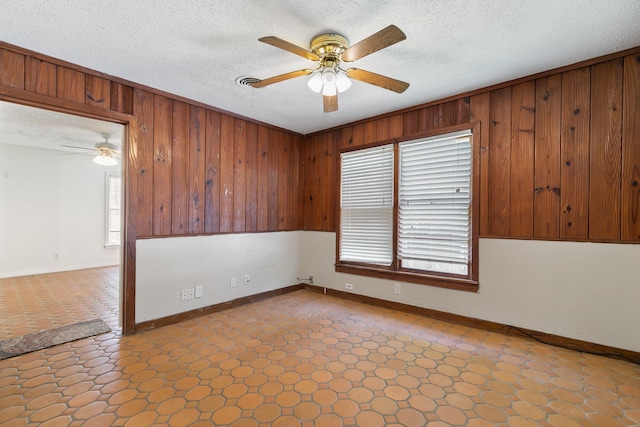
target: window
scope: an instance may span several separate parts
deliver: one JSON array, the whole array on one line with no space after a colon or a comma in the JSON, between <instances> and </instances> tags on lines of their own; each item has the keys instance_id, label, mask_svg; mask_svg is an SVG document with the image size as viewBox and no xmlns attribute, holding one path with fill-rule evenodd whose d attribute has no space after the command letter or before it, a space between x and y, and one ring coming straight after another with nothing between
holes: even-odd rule
<instances>
[{"instance_id":1,"label":"window","mask_svg":"<svg viewBox=\"0 0 640 427\"><path fill-rule=\"evenodd\" d=\"M121 241L121 177L119 176L107 174L106 181L106 223L105 246L111 246L120 245Z\"/></svg>"},{"instance_id":2,"label":"window","mask_svg":"<svg viewBox=\"0 0 640 427\"><path fill-rule=\"evenodd\" d=\"M393 209L393 182L394 152L392 146L383 146L371 149L343 154L342 159L341 200L341 229L343 230L340 248L340 260L344 261L363 262L387 266L392 263Z\"/></svg>"},{"instance_id":3,"label":"window","mask_svg":"<svg viewBox=\"0 0 640 427\"><path fill-rule=\"evenodd\" d=\"M340 175L340 223L336 269L338 271L434 285L458 289L477 290L477 234L473 228L479 213L473 195L474 174L478 172L473 160L479 157L474 153L473 134L480 129L477 124L473 129L459 127L450 129L446 133L428 134L409 140L388 142L374 147L341 152Z\"/></svg>"}]
</instances>

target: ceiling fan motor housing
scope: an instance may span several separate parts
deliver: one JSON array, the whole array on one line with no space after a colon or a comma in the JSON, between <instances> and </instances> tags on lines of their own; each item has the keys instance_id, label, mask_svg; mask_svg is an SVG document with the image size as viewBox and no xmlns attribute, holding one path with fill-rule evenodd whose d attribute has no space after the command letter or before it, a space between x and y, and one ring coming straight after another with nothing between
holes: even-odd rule
<instances>
[{"instance_id":1,"label":"ceiling fan motor housing","mask_svg":"<svg viewBox=\"0 0 640 427\"><path fill-rule=\"evenodd\" d=\"M323 34L313 38L310 45L312 52L321 57L321 62L323 66L335 66L340 60L340 56L349 46L347 39L343 36L338 34ZM330 60L333 64L327 64Z\"/></svg>"}]
</instances>

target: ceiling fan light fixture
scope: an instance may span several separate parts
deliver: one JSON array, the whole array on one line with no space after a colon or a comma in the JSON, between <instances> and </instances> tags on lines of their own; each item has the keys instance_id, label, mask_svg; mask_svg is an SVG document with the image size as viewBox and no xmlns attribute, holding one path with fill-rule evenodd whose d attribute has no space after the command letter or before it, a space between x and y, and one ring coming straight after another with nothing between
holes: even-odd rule
<instances>
[{"instance_id":1,"label":"ceiling fan light fixture","mask_svg":"<svg viewBox=\"0 0 640 427\"><path fill-rule=\"evenodd\" d=\"M105 166L113 166L117 165L117 161L114 157L107 153L102 153L93 158L93 162L100 165Z\"/></svg>"},{"instance_id":2,"label":"ceiling fan light fixture","mask_svg":"<svg viewBox=\"0 0 640 427\"><path fill-rule=\"evenodd\" d=\"M345 73L339 72L336 77L336 87L338 92L341 93L347 90L351 85L351 79L350 79L344 74Z\"/></svg>"},{"instance_id":3,"label":"ceiling fan light fixture","mask_svg":"<svg viewBox=\"0 0 640 427\"><path fill-rule=\"evenodd\" d=\"M321 75L321 80L323 84L322 91L323 96L335 96L337 92L336 84L337 78L335 70L331 68L326 68Z\"/></svg>"},{"instance_id":4,"label":"ceiling fan light fixture","mask_svg":"<svg viewBox=\"0 0 640 427\"><path fill-rule=\"evenodd\" d=\"M317 73L312 76L312 77L307 83L308 87L313 91L316 93L320 93L322 90L323 84L322 79L322 75L321 73Z\"/></svg>"}]
</instances>

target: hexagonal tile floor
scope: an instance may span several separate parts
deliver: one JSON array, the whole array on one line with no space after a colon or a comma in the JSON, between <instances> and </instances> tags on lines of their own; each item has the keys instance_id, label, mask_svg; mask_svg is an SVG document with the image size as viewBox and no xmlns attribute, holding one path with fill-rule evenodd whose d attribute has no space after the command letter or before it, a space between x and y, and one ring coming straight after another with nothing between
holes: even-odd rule
<instances>
[{"instance_id":1,"label":"hexagonal tile floor","mask_svg":"<svg viewBox=\"0 0 640 427\"><path fill-rule=\"evenodd\" d=\"M640 365L561 349L520 338L510 337L354 302L303 290L129 337L107 334L0 361L0 424L4 426L142 426L159 425L182 426L426 426L627 426L640 424Z\"/></svg>"},{"instance_id":2,"label":"hexagonal tile floor","mask_svg":"<svg viewBox=\"0 0 640 427\"><path fill-rule=\"evenodd\" d=\"M104 267L0 279L0 312L2 317L0 323L0 340L38 332L45 329L52 329L97 318L103 319L114 331L119 329L119 266Z\"/></svg>"}]
</instances>

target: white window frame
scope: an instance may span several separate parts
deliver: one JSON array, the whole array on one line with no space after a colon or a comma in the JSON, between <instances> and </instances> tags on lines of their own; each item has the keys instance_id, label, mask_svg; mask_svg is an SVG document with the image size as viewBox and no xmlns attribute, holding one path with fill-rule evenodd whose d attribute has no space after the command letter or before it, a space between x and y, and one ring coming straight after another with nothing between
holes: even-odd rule
<instances>
[{"instance_id":1,"label":"white window frame","mask_svg":"<svg viewBox=\"0 0 640 427\"><path fill-rule=\"evenodd\" d=\"M478 121L471 124L455 126L398 139L344 149L341 153L339 171L340 182L339 186L340 202L338 235L336 249L336 271L341 272L476 292L478 288L479 164L480 125ZM369 150L382 146L393 147L394 153L393 196L393 236L391 241L392 261L382 264L355 257L347 258L340 255L346 232L343 219L343 178L342 160L345 155L355 155L358 151ZM445 245L450 252L451 248L460 253L436 254L434 262L430 257L428 250L423 251L419 248L425 241L419 241L416 250L408 249L406 227L410 219L401 219L399 215L408 213L400 204L408 202L400 187L402 179L401 154L403 147L410 147L415 144L422 144L453 137L466 143L468 147L460 161L448 158L446 164L453 168L461 162L465 164L463 168L469 168L467 182L459 182L443 185L443 191L451 193L447 197L457 199L468 197L469 204L459 204L460 200L450 201L442 207L451 215L452 227L446 229L445 233L456 234L456 238L446 238L441 243L437 241L438 236L425 244L425 247ZM466 174L454 171L452 175L458 179ZM414 172L422 173L420 166L414 164ZM430 235L430 239L434 237L433 231L424 233ZM467 225L459 223L465 219L466 212ZM429 186L439 185L432 181ZM446 153L455 157L457 153ZM399 230L401 226L405 227L404 231ZM434 156L434 152L427 155Z\"/></svg>"},{"instance_id":2,"label":"white window frame","mask_svg":"<svg viewBox=\"0 0 640 427\"><path fill-rule=\"evenodd\" d=\"M116 247L121 245L122 233L122 178L120 174L107 172L105 175L105 228L104 247ZM117 198L117 206L112 206L112 189L117 189L120 193L113 196ZM113 238L113 233L118 233L119 237L117 241ZM116 187L111 187L112 181Z\"/></svg>"}]
</instances>

